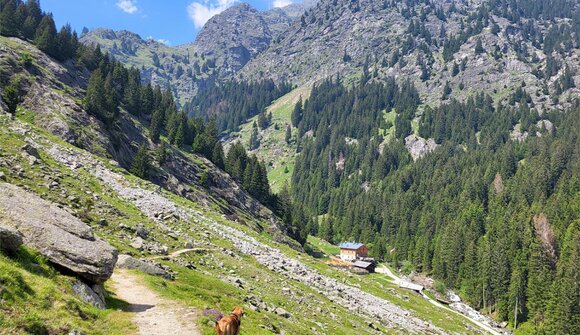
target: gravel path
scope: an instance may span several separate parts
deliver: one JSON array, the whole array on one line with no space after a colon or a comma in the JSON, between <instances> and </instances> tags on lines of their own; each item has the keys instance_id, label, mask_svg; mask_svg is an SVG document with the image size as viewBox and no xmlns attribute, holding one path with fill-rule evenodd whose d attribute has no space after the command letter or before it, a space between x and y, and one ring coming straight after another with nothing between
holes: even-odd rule
<instances>
[{"instance_id":1,"label":"gravel path","mask_svg":"<svg viewBox=\"0 0 580 335\"><path fill-rule=\"evenodd\" d=\"M111 279L117 297L129 304L129 311L134 313L133 319L139 330L139 334L144 335L202 335L195 325L198 313L195 309L179 306L175 302L167 300L161 298L149 288L141 282L139 278L126 271L116 269Z\"/></svg>"}]
</instances>

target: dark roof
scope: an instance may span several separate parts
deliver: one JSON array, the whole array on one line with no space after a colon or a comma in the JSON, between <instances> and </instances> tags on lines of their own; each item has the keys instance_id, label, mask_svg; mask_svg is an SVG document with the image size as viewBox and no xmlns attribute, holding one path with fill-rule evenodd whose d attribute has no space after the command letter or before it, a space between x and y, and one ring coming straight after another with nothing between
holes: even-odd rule
<instances>
[{"instance_id":1,"label":"dark roof","mask_svg":"<svg viewBox=\"0 0 580 335\"><path fill-rule=\"evenodd\" d=\"M339 247L342 249L350 249L355 250L359 248L364 245L363 243L349 242L344 242L339 245Z\"/></svg>"},{"instance_id":2,"label":"dark roof","mask_svg":"<svg viewBox=\"0 0 580 335\"><path fill-rule=\"evenodd\" d=\"M358 260L359 261L355 261L353 264L354 267L357 267L366 269L372 266L373 264L374 263L362 261Z\"/></svg>"}]
</instances>

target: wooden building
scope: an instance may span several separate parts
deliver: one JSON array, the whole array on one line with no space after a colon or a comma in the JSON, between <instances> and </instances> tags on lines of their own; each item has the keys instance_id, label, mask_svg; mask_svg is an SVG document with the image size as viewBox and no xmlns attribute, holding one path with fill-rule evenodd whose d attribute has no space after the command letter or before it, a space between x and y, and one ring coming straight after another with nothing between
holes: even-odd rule
<instances>
[{"instance_id":1,"label":"wooden building","mask_svg":"<svg viewBox=\"0 0 580 335\"><path fill-rule=\"evenodd\" d=\"M373 262L364 261L360 260L358 260L353 263L353 267L359 269L364 270L369 273L374 273L375 271L375 263Z\"/></svg>"},{"instance_id":2,"label":"wooden building","mask_svg":"<svg viewBox=\"0 0 580 335\"><path fill-rule=\"evenodd\" d=\"M340 258L345 261L353 261L362 258L368 258L368 247L362 243L350 242L345 242L339 245L340 251Z\"/></svg>"}]
</instances>

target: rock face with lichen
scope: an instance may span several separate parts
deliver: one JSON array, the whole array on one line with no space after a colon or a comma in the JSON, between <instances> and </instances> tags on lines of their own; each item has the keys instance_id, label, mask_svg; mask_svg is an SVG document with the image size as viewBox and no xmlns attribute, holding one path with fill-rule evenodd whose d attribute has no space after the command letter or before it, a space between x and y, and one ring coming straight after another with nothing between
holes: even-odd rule
<instances>
[{"instance_id":1,"label":"rock face with lichen","mask_svg":"<svg viewBox=\"0 0 580 335\"><path fill-rule=\"evenodd\" d=\"M117 258L117 252L115 248L94 235L90 227L68 212L45 200L14 185L3 183L0 186L0 208L3 213L4 224L17 230L22 236L24 244L45 256L54 264L92 283L101 283L107 280L112 274Z\"/></svg>"},{"instance_id":2,"label":"rock face with lichen","mask_svg":"<svg viewBox=\"0 0 580 335\"><path fill-rule=\"evenodd\" d=\"M415 135L410 135L405 138L405 146L411 155L414 161L431 152L437 148L438 146L433 139L426 139L419 137Z\"/></svg>"}]
</instances>

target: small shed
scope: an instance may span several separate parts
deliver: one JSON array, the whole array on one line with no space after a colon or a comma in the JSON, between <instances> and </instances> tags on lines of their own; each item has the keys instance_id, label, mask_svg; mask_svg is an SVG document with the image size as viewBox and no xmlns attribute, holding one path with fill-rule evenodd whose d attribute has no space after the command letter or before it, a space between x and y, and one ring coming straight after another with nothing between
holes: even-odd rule
<instances>
[{"instance_id":1,"label":"small shed","mask_svg":"<svg viewBox=\"0 0 580 335\"><path fill-rule=\"evenodd\" d=\"M362 269L367 271L370 273L374 273L375 271L375 265L373 262L369 262L360 260L358 260L353 263L353 267L356 268Z\"/></svg>"},{"instance_id":2,"label":"small shed","mask_svg":"<svg viewBox=\"0 0 580 335\"><path fill-rule=\"evenodd\" d=\"M350 242L344 242L339 245L340 251L340 258L345 261L352 261L356 260L360 258L364 258L368 257L368 247L362 243Z\"/></svg>"}]
</instances>

